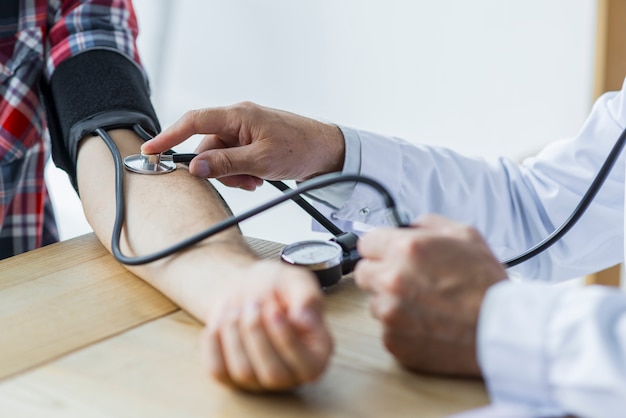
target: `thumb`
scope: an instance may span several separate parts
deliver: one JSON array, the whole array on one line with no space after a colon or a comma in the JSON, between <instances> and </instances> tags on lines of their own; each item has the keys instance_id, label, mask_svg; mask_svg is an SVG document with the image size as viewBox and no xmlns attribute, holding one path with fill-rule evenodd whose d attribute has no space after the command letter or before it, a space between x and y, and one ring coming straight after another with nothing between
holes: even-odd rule
<instances>
[{"instance_id":1,"label":"thumb","mask_svg":"<svg viewBox=\"0 0 626 418\"><path fill-rule=\"evenodd\" d=\"M217 178L242 174L256 176L261 178L265 177L265 173L259 173L257 159L254 154L254 145L248 145L243 147L239 147L207 150L197 155L191 162L189 166L190 171L193 175L204 178Z\"/></svg>"}]
</instances>

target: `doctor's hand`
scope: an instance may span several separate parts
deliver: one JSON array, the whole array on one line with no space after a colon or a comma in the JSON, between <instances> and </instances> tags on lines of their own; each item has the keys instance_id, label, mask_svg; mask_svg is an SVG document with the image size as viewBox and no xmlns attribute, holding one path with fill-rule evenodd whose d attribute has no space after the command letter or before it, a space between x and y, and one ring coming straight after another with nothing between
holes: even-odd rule
<instances>
[{"instance_id":1,"label":"doctor's hand","mask_svg":"<svg viewBox=\"0 0 626 418\"><path fill-rule=\"evenodd\" d=\"M215 178L228 186L252 190L261 185L263 180L303 180L319 175L342 170L345 150L343 135L338 127L283 111L263 107L246 101L232 106L189 111L170 127L142 146L142 152L149 154L160 153L182 142L194 134L204 134L203 139L195 151L200 154L190 162L190 172L197 176Z\"/></svg>"},{"instance_id":2,"label":"doctor's hand","mask_svg":"<svg viewBox=\"0 0 626 418\"><path fill-rule=\"evenodd\" d=\"M208 371L215 378L225 384L251 391L277 391L290 389L316 379L323 371L329 362L333 346L330 334L323 320L323 297L316 278L308 271L274 262L262 261L252 266L248 275L255 280L247 280L245 289L238 285L211 307L201 339L201 347Z\"/></svg>"},{"instance_id":3,"label":"doctor's hand","mask_svg":"<svg viewBox=\"0 0 626 418\"><path fill-rule=\"evenodd\" d=\"M494 256L481 236L475 229L448 220L438 216L427 216L417 221L411 228L391 229L377 229L365 235L358 243L358 249L363 259L357 264L354 274L357 285L370 292L370 305L373 315L382 322L384 343L387 348L402 365L413 370L431 373L466 376L481 376L476 353L476 332L481 303L488 288L493 284L507 277L505 270Z\"/></svg>"}]
</instances>

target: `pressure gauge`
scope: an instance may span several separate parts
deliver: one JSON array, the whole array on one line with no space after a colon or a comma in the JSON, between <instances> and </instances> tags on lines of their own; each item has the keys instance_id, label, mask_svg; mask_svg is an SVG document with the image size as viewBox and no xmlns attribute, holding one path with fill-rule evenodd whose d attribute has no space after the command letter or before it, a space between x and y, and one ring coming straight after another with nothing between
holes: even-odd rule
<instances>
[{"instance_id":1,"label":"pressure gauge","mask_svg":"<svg viewBox=\"0 0 626 418\"><path fill-rule=\"evenodd\" d=\"M317 277L321 287L328 287L335 284L341 279L342 273L343 250L341 246L335 242L329 241L324 241L310 240L293 243L284 247L281 253L281 259L286 262L292 265L304 267L312 271Z\"/></svg>"}]
</instances>

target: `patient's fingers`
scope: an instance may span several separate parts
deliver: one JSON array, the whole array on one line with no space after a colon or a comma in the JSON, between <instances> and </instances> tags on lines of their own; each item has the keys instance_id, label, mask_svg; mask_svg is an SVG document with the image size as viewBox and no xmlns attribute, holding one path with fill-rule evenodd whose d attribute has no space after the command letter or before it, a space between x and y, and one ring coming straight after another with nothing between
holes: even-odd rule
<instances>
[{"instance_id":1,"label":"patient's fingers","mask_svg":"<svg viewBox=\"0 0 626 418\"><path fill-rule=\"evenodd\" d=\"M220 334L217 328L206 326L201 333L200 347L202 360L209 374L215 379L225 384L230 384L232 383L230 379L221 348Z\"/></svg>"},{"instance_id":2,"label":"patient's fingers","mask_svg":"<svg viewBox=\"0 0 626 418\"><path fill-rule=\"evenodd\" d=\"M252 302L245 305L239 326L244 347L251 366L261 387L270 390L282 390L292 387L296 383L294 375L283 360L273 345L269 338L262 319L260 305L256 302ZM265 304L271 304L271 301Z\"/></svg>"},{"instance_id":3,"label":"patient's fingers","mask_svg":"<svg viewBox=\"0 0 626 418\"><path fill-rule=\"evenodd\" d=\"M251 363L240 333L239 320L239 311L232 311L227 313L225 319L222 323L220 333L221 353L225 361L226 368L230 379L240 387L249 390L257 390L261 388L253 367Z\"/></svg>"},{"instance_id":4,"label":"patient's fingers","mask_svg":"<svg viewBox=\"0 0 626 418\"><path fill-rule=\"evenodd\" d=\"M325 368L332 351L332 342L329 333L321 322L316 326L311 327L303 333L299 333L295 326L289 322L287 315L276 303L265 308L263 312L263 317L269 337L275 348L296 378L299 385L317 378Z\"/></svg>"}]
</instances>

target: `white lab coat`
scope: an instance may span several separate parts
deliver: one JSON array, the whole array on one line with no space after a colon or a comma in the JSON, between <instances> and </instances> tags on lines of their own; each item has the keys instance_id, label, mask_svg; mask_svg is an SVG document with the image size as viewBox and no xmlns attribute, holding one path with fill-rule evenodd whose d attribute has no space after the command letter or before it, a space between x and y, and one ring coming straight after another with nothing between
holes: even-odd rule
<instances>
[{"instance_id":1,"label":"white lab coat","mask_svg":"<svg viewBox=\"0 0 626 418\"><path fill-rule=\"evenodd\" d=\"M621 262L624 258L624 188L625 158L623 152L605 184L584 216L563 239L541 255L516 267L515 272L526 279L523 283L507 281L492 287L485 298L479 321L478 344L479 360L492 401L524 404L538 416L552 416L568 413L583 417L626 417L626 296L618 290L598 287L572 288L544 284L581 276ZM576 137L556 142L522 164L505 159L492 162L462 156L450 150L426 145L413 145L398 139L342 127L347 147L345 173L359 173L380 180L396 198L401 209L413 218L426 213L437 213L474 226L483 234L497 256L505 260L528 248L549 234L566 219L578 203L626 125L626 91L623 87L621 92L608 93L598 99L586 123ZM339 222L346 221L377 225L385 223L380 196L366 185L336 187L316 193L315 197L330 204L329 216Z\"/></svg>"}]
</instances>

